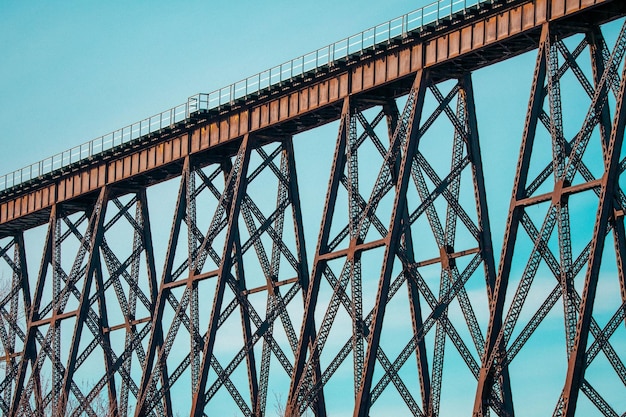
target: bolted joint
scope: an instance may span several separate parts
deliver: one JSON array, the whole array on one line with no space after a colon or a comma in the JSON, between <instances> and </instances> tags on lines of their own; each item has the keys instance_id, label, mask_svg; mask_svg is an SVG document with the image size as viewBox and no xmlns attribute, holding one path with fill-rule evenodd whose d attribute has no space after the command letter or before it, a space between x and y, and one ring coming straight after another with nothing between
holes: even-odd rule
<instances>
[{"instance_id":1,"label":"bolted joint","mask_svg":"<svg viewBox=\"0 0 626 417\"><path fill-rule=\"evenodd\" d=\"M611 224L614 224L619 218L624 217L624 210L622 209L614 208L612 212L609 215L609 222L611 222Z\"/></svg>"},{"instance_id":2,"label":"bolted joint","mask_svg":"<svg viewBox=\"0 0 626 417\"><path fill-rule=\"evenodd\" d=\"M365 320L359 319L358 319L356 323L356 327L360 333L363 337L368 337L370 332L370 327L366 324Z\"/></svg>"},{"instance_id":3,"label":"bolted joint","mask_svg":"<svg viewBox=\"0 0 626 417\"><path fill-rule=\"evenodd\" d=\"M440 248L440 260L442 269L446 270L450 270L451 268L455 267L455 259L450 257L450 254L454 253L453 247L449 245L445 245Z\"/></svg>"},{"instance_id":4,"label":"bolted joint","mask_svg":"<svg viewBox=\"0 0 626 417\"><path fill-rule=\"evenodd\" d=\"M566 206L568 202L569 194L563 190L571 185L569 181L565 180L560 180L555 183L555 187L552 194L552 203L554 206L561 207Z\"/></svg>"},{"instance_id":5,"label":"bolted joint","mask_svg":"<svg viewBox=\"0 0 626 417\"><path fill-rule=\"evenodd\" d=\"M354 262L359 262L361 258L361 254L362 250L361 250L357 247L363 244L361 237L351 238L349 245L348 252L348 259Z\"/></svg>"}]
</instances>

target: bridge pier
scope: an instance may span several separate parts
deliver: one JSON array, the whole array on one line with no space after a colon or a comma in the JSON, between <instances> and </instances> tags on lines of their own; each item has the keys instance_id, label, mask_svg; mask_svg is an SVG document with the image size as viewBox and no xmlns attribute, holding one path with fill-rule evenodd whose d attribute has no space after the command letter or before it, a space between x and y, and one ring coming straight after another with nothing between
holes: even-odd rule
<instances>
[{"instance_id":1,"label":"bridge pier","mask_svg":"<svg viewBox=\"0 0 626 417\"><path fill-rule=\"evenodd\" d=\"M484 341L465 285L470 278L480 277L486 299L493 290L495 270L471 80L469 74L456 81L445 96L435 81L425 72L419 72L400 119L393 101L387 103L381 96L382 110L369 123L359 108L359 100L345 99L319 240L308 294L300 340L305 341L309 332L316 331L313 343L300 343L289 399L288 415L301 415L332 382L332 375L349 356L353 356L355 416L369 415L372 406L391 381L414 415L438 415L443 377L443 361L446 341L449 337L476 375ZM386 307L401 298L396 292L406 284L408 298L405 303L414 328L408 343L395 360L385 352L382 328ZM452 161L444 172L429 163L421 146L440 116L450 124L451 145L444 145L444 137L439 137L439 148L450 148ZM338 352L325 353L325 344L331 342L342 305L352 324L352 334ZM469 327L477 350L474 354L458 336L458 332L447 313L448 306L458 299L464 316L460 323ZM399 375L401 368L405 373L411 352L415 352L417 363L417 387L422 396L419 403ZM377 177L368 176L358 168L359 152L368 155L368 166L372 166L372 158L366 151L369 142L379 151L380 169ZM420 268L433 269L433 265L439 265L439 286L433 290L420 273ZM389 146L385 146L372 128L384 117L389 121ZM318 308L318 302L329 306L318 329L311 320ZM330 355L321 366L322 380L314 384L313 368L326 355ZM382 367L383 376L373 388L372 378L377 361ZM428 233L438 249L436 256L429 256L430 247L424 245ZM464 172L471 177L471 188L462 193L461 178ZM427 91L431 91L434 104L427 114L424 105ZM427 349L426 338L433 327L436 333L432 350ZM383 249L384 254L373 269L371 254ZM455 246L468 245L467 234L471 235L474 243L464 250L454 250ZM329 285L330 292L320 301L322 285ZM478 224L467 214L471 206ZM456 97L456 111L449 107ZM476 272L482 263L483 273ZM410 182L416 187L409 192ZM357 130L357 120L363 128ZM434 358L430 367L428 357Z\"/></svg>"},{"instance_id":2,"label":"bridge pier","mask_svg":"<svg viewBox=\"0 0 626 417\"><path fill-rule=\"evenodd\" d=\"M624 25L612 53L608 49L599 26L590 27L578 45L571 52L560 35L558 24L545 23L543 27L514 187L490 318L487 347L484 355L474 412L478 416L486 415L490 408L503 415L512 415L512 410L505 411L502 397L497 392L497 380L560 298L563 303L565 346L568 362L563 391L556 405L554 415L574 416L580 391L584 392L592 403L607 416L616 413L585 378L585 371L601 349L610 359L611 365L618 374L624 376L624 364L606 341L616 331L612 323L616 317L623 317L623 304L603 330L593 317L594 300L604 254L604 243L608 233L614 234L620 288L624 288L622 260L623 235L621 230L624 195L617 182L621 171L617 166L625 162L621 150L623 138L623 92L625 75L617 73L623 62L626 34ZM563 125L567 102L560 96L568 94L560 87L570 71L590 99L587 115L580 121L580 126L569 139ZM535 278L539 279L538 269L542 261L546 263L549 272L557 281L556 286L513 342L512 337ZM571 236L585 222L592 223L569 201L583 194L590 197L597 196L597 209L593 231L587 235L588 244L576 255ZM508 287L516 262L527 262L514 294ZM540 141L546 141L552 150L552 158L546 163L537 149ZM532 243L529 259L513 254L529 247L522 239L524 230ZM590 74L585 74L582 54L588 48L591 60ZM534 217L533 207L547 207L544 219ZM580 295L573 280L578 276L585 276ZM532 164L541 164L546 167L537 174ZM615 108L611 116L610 94L615 97ZM506 296L513 297L505 314L505 300ZM586 345L590 332L595 339L591 347ZM593 174L590 165L604 168ZM569 219L572 211L578 220ZM559 242L557 246L550 242L551 238Z\"/></svg>"},{"instance_id":3,"label":"bridge pier","mask_svg":"<svg viewBox=\"0 0 626 417\"><path fill-rule=\"evenodd\" d=\"M209 109L211 95L198 95L194 109L165 126L138 123L140 136L98 155L65 164L60 169L0 193L0 267L9 274L0 290L1 413L10 416L153 416L238 414L258 417L272 415L272 404L281 416L352 414L356 417L407 413L432 417L457 413L460 407L476 416L526 414L537 397L546 395L554 416L572 416L593 410L610 417L623 414L620 389L626 386L626 367L621 349L626 313L624 193L620 182L626 163L622 144L626 121L626 23L610 50L600 25L626 14L623 2L607 0L496 0L408 32L409 14L401 19L402 35L351 54L348 39L346 56L305 73L286 80L235 100L232 85L228 102ZM538 47L514 185L501 244L492 237L493 203L486 200L491 149L480 148L478 113L496 108L476 109L472 71ZM308 157L294 151L293 136L338 119L338 133L325 197L304 208L296 162ZM178 191L149 197L151 186L180 177ZM165 200L174 202L171 218L152 220ZM545 341L558 343L561 355L543 360ZM27 260L41 259L35 280L30 278ZM540 381L541 366L555 366L549 382ZM152 241L163 227L170 231L161 248ZM304 224L319 213L322 223L307 231ZM327 172L313 172L320 187ZM42 226L31 238L24 231ZM613 250L604 246L612 233Z\"/></svg>"}]
</instances>

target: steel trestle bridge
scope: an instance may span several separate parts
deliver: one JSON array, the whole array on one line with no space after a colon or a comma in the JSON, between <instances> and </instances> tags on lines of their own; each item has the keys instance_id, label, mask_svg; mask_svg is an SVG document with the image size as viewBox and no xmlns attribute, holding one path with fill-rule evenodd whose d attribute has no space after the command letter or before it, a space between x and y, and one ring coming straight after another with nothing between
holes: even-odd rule
<instances>
[{"instance_id":1,"label":"steel trestle bridge","mask_svg":"<svg viewBox=\"0 0 626 417\"><path fill-rule=\"evenodd\" d=\"M626 2L619 0L442 0L208 94L192 95L186 103L0 178L0 263L9 278L0 292L0 408L6 416L150 416L242 414L248 416L280 415L446 415L503 416L524 415L533 401L548 404L553 416L626 416L626 230L624 226L626 151L622 147L626 122ZM489 155L482 148L471 72L529 51L536 54L529 99L503 241L493 242L484 167ZM312 208L301 204L303 178L297 175L294 135L332 122L339 125L325 198L316 209L322 216L313 241L305 229ZM177 183L166 198L175 202L163 255L156 253L163 225L150 220L158 201L149 198L151 187ZM37 229L43 237L40 252L32 251L27 235ZM27 259L37 259L39 270L27 269Z\"/></svg>"}]
</instances>

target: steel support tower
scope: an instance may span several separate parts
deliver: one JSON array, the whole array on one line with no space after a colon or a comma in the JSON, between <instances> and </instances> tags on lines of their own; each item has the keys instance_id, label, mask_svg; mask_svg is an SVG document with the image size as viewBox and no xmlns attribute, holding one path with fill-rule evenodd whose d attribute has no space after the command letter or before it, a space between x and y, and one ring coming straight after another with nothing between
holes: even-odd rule
<instances>
[{"instance_id":1,"label":"steel support tower","mask_svg":"<svg viewBox=\"0 0 626 417\"><path fill-rule=\"evenodd\" d=\"M532 402L547 404L554 416L626 415L626 230L624 226L626 152L624 147L626 79L626 4L619 0L490 0L440 16L434 22L346 56L218 107L195 106L181 122L172 122L111 150L5 189L0 194L0 256L6 283L0 294L0 342L3 354L0 375L0 408L6 416L208 416L234 412L248 416L415 415L521 416ZM480 127L471 72L532 50L536 58L516 170L503 240L492 234L484 164L494 159L480 144ZM296 134L336 120L338 129L330 172L320 176L327 197L314 209L322 215L312 240L305 227L312 208L302 205L302 179L297 173ZM170 225L151 222L152 209L163 197L175 202ZM150 199L150 188L168 180L170 194ZM39 232L41 252L32 251L28 233ZM29 258L39 261L38 270L27 268ZM154 248L167 239L162 255ZM558 355L550 346L556 339Z\"/></svg>"}]
</instances>

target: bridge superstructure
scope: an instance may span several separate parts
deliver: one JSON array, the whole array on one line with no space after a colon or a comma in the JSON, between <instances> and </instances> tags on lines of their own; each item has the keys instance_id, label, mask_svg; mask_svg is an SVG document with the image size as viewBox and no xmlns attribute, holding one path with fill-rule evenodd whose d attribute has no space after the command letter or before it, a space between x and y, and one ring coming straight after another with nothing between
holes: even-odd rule
<instances>
[{"instance_id":1,"label":"bridge superstructure","mask_svg":"<svg viewBox=\"0 0 626 417\"><path fill-rule=\"evenodd\" d=\"M5 415L173 415L180 411L195 416L210 415L228 400L244 415L268 415L268 397L278 390L284 415L334 415L336 404L347 405L356 417L384 413L399 399L407 415L443 415L451 386L472 394L466 412L476 415L515 415L520 386L511 367L522 360L547 317L562 315L560 394L553 398L553 415L597 414L611 416L624 414L626 285L622 265L626 242L623 217L626 200L619 182L626 165L623 151L626 32L623 28L610 48L601 26L626 15L626 4L616 0L491 0L474 3L441 1L212 93L193 96L184 104L9 175L0 180L0 253L13 274L0 303L0 337L4 351L4 374L0 386L0 407ZM537 58L500 260L495 259L471 72L536 48ZM339 129L317 243L306 240L292 136L338 119ZM156 266L147 188L175 177L180 181L163 269ZM584 113L572 134L563 121L576 118L567 103L569 80L582 90ZM598 284L610 280L620 300L609 313L598 313ZM24 231L47 224L42 255L25 251ZM449 161L443 167L425 144L440 125L449 135L438 134L437 154L448 153ZM459 386L445 369L452 349L456 354ZM39 271L27 271L27 257L41 257ZM403 334L393 333L399 321L407 323Z\"/></svg>"}]
</instances>

